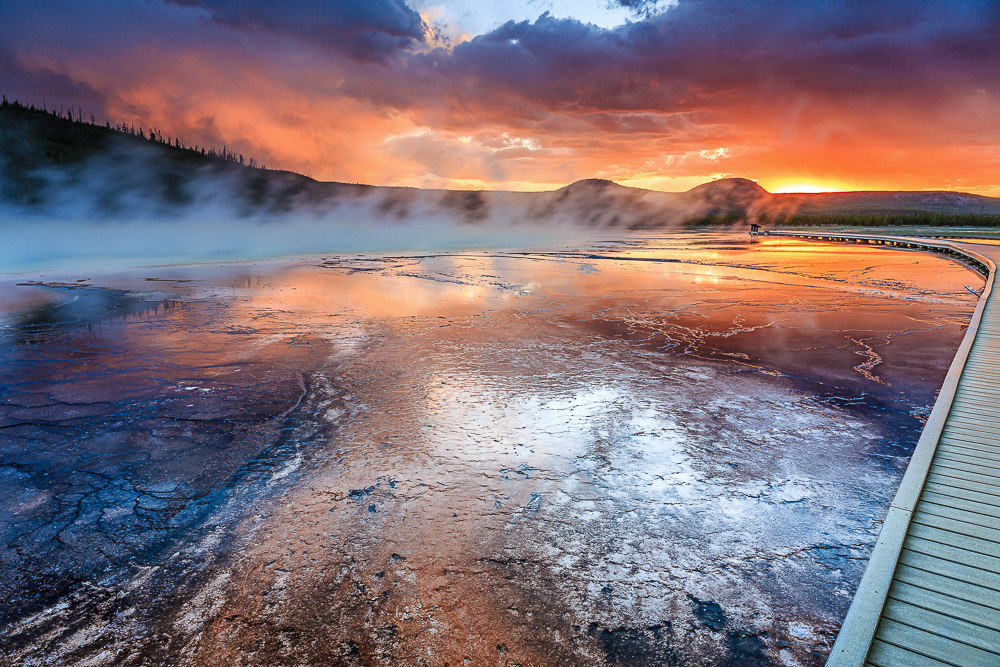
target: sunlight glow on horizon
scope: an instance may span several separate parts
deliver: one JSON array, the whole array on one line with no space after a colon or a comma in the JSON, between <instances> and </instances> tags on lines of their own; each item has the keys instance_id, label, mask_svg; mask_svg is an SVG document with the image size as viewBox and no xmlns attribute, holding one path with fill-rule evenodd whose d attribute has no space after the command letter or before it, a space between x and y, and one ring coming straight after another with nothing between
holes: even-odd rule
<instances>
[{"instance_id":1,"label":"sunlight glow on horizon","mask_svg":"<svg viewBox=\"0 0 1000 667\"><path fill-rule=\"evenodd\" d=\"M459 0L304 0L290 13L271 4L189 0L123 4L124 12L95 12L84 3L54 0L44 3L0 3L0 80L7 98L38 106L70 108L138 128L152 127L189 145L226 147L274 170L297 172L320 181L429 189L551 191L582 179L607 179L627 187L678 193L721 178L746 178L775 194L865 191L948 191L1000 197L1000 89L997 85L995 24L982 18L996 1L970 0L968 6L934 0L892 13L863 3L760 3L749 9L735 0L701 3L694 0L508 0L503 3L464 3Z\"/></svg>"},{"instance_id":2,"label":"sunlight glow on horizon","mask_svg":"<svg viewBox=\"0 0 1000 667\"><path fill-rule=\"evenodd\" d=\"M841 192L854 190L854 188L847 188L841 185L829 183L809 182L793 182L789 183L785 183L773 188L764 187L774 194L803 194L818 193Z\"/></svg>"}]
</instances>

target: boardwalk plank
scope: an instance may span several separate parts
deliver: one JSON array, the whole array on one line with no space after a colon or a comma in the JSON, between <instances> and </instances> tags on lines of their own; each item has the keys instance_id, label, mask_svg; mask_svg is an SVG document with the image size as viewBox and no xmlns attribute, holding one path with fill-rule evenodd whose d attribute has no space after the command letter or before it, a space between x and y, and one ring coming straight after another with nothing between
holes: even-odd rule
<instances>
[{"instance_id":1,"label":"boardwalk plank","mask_svg":"<svg viewBox=\"0 0 1000 667\"><path fill-rule=\"evenodd\" d=\"M934 573L1000 594L1000 572L991 572L978 568L966 563L950 560L904 548L901 552L899 559L900 564Z\"/></svg>"},{"instance_id":2,"label":"boardwalk plank","mask_svg":"<svg viewBox=\"0 0 1000 667\"><path fill-rule=\"evenodd\" d=\"M955 444L959 446L971 448L977 450L977 454L982 453L995 456L1000 454L1000 441L991 441L985 438L969 438L962 434L953 433L946 434L942 433L938 445L942 445Z\"/></svg>"},{"instance_id":3,"label":"boardwalk plank","mask_svg":"<svg viewBox=\"0 0 1000 667\"><path fill-rule=\"evenodd\" d=\"M962 410L968 412L984 412L988 418L992 414L996 414L992 411L1000 404L1000 396L994 394L978 387L963 384L960 389L956 394L953 410Z\"/></svg>"},{"instance_id":4,"label":"boardwalk plank","mask_svg":"<svg viewBox=\"0 0 1000 667\"><path fill-rule=\"evenodd\" d=\"M946 433L942 433L941 441L948 442L952 440L956 440L963 443L981 448L993 448L989 451L995 451L1000 449L1000 443L989 438L972 436L958 433Z\"/></svg>"},{"instance_id":5,"label":"boardwalk plank","mask_svg":"<svg viewBox=\"0 0 1000 667\"><path fill-rule=\"evenodd\" d=\"M994 426L971 419L958 416L948 418L946 425L946 430L960 432L968 432L980 435L987 435L993 438L1000 440L1000 426Z\"/></svg>"},{"instance_id":6,"label":"boardwalk plank","mask_svg":"<svg viewBox=\"0 0 1000 667\"><path fill-rule=\"evenodd\" d=\"M982 434L970 433L957 430L950 430L946 428L942 434L941 439L947 441L953 439L979 447L986 447L996 449L999 445L997 440Z\"/></svg>"},{"instance_id":7,"label":"boardwalk plank","mask_svg":"<svg viewBox=\"0 0 1000 667\"><path fill-rule=\"evenodd\" d=\"M966 368L987 369L996 362L979 352L973 350L965 366ZM995 385L987 381L975 380L987 389L991 391L995 389ZM967 375L966 380L970 379Z\"/></svg>"},{"instance_id":8,"label":"boardwalk plank","mask_svg":"<svg viewBox=\"0 0 1000 667\"><path fill-rule=\"evenodd\" d=\"M925 491L921 496L921 502L953 508L958 511L966 512L971 515L976 514L988 517L996 517L1000 516L1000 506L994 505L988 505L968 500L940 494L926 488Z\"/></svg>"},{"instance_id":9,"label":"boardwalk plank","mask_svg":"<svg viewBox=\"0 0 1000 667\"><path fill-rule=\"evenodd\" d=\"M1000 532L1000 513L994 508L994 513L986 513L974 511L967 508L958 508L948 504L942 504L936 503L923 496L916 508L917 512L925 512L935 515L994 529Z\"/></svg>"},{"instance_id":10,"label":"boardwalk plank","mask_svg":"<svg viewBox=\"0 0 1000 667\"><path fill-rule=\"evenodd\" d=\"M917 667L942 667L942 665L951 665L955 663L946 663L908 650L876 639L873 643L869 653L867 665L874 667L898 667L902 665Z\"/></svg>"},{"instance_id":11,"label":"boardwalk plank","mask_svg":"<svg viewBox=\"0 0 1000 667\"><path fill-rule=\"evenodd\" d=\"M971 394L978 395L987 402L995 402L1000 399L995 382L995 377L993 380L974 377L974 371L969 370L969 365L963 373L956 391L956 396ZM982 362L983 368L991 368L997 366L1000 362L994 361Z\"/></svg>"},{"instance_id":12,"label":"boardwalk plank","mask_svg":"<svg viewBox=\"0 0 1000 667\"><path fill-rule=\"evenodd\" d=\"M955 424L967 428L972 428L985 434L993 434L993 438L1000 441L1000 420L995 416L996 412L1000 412L1000 405L995 407L990 407L988 412L985 408L979 408L972 410L962 407L954 408L948 418L948 425Z\"/></svg>"},{"instance_id":13,"label":"boardwalk plank","mask_svg":"<svg viewBox=\"0 0 1000 667\"><path fill-rule=\"evenodd\" d=\"M996 389L996 385L990 382L969 377L963 375L960 385L959 391L959 395L966 394L979 394L989 401L995 402L999 398ZM992 362L991 365L995 365L1000 362Z\"/></svg>"},{"instance_id":14,"label":"boardwalk plank","mask_svg":"<svg viewBox=\"0 0 1000 667\"><path fill-rule=\"evenodd\" d=\"M991 542L991 549L990 554L995 553L997 544L1000 540L1000 529L993 528L940 515L927 511L917 511L910 520L917 524L957 533L961 535Z\"/></svg>"},{"instance_id":15,"label":"boardwalk plank","mask_svg":"<svg viewBox=\"0 0 1000 667\"><path fill-rule=\"evenodd\" d=\"M1000 461L1000 443L993 444L981 442L972 442L968 440L961 440L952 436L942 437L938 444L938 450L942 452L942 447L949 449L960 449L969 453L965 456L973 456L988 461L996 460Z\"/></svg>"},{"instance_id":16,"label":"boardwalk plank","mask_svg":"<svg viewBox=\"0 0 1000 667\"><path fill-rule=\"evenodd\" d=\"M970 401L966 396L958 395L956 404L951 407L950 419L959 416L965 416L971 419L978 420L985 424L994 425L1000 422L1000 416L997 411L997 406L1000 405L1000 396L991 398L985 395L978 396L975 402Z\"/></svg>"},{"instance_id":17,"label":"boardwalk plank","mask_svg":"<svg viewBox=\"0 0 1000 667\"><path fill-rule=\"evenodd\" d=\"M979 355L970 354L971 360L965 366L962 374L963 378L968 378L979 379L987 382L993 377L991 371L991 364L989 358L982 361L978 361L976 356L983 358Z\"/></svg>"},{"instance_id":18,"label":"boardwalk plank","mask_svg":"<svg viewBox=\"0 0 1000 667\"><path fill-rule=\"evenodd\" d=\"M953 437L983 445L997 447L1000 443L1000 436L968 425L957 425L949 421L943 430L941 437L946 438Z\"/></svg>"},{"instance_id":19,"label":"boardwalk plank","mask_svg":"<svg viewBox=\"0 0 1000 667\"><path fill-rule=\"evenodd\" d=\"M995 363L991 357L998 353L974 347L970 353L969 358L964 368L970 368L974 370L981 371L988 367L991 363Z\"/></svg>"},{"instance_id":20,"label":"boardwalk plank","mask_svg":"<svg viewBox=\"0 0 1000 667\"><path fill-rule=\"evenodd\" d=\"M994 407L1000 403L1000 393L995 385L991 388L983 387L966 380L962 379L956 391L955 399L951 408L969 411L983 411L987 417L995 417ZM1000 368L1000 361L996 365Z\"/></svg>"},{"instance_id":21,"label":"boardwalk plank","mask_svg":"<svg viewBox=\"0 0 1000 667\"><path fill-rule=\"evenodd\" d=\"M992 459L982 456L976 456L967 454L963 454L953 450L947 449L939 445L934 460L953 468L959 464L962 466L971 466L971 469L977 471L983 469L990 471L990 474L997 474L992 471L1000 472L1000 459Z\"/></svg>"},{"instance_id":22,"label":"boardwalk plank","mask_svg":"<svg viewBox=\"0 0 1000 667\"><path fill-rule=\"evenodd\" d=\"M959 404L977 404L991 407L1000 403L1000 399L991 392L976 387L965 385L960 388L956 393L955 402Z\"/></svg>"},{"instance_id":23,"label":"boardwalk plank","mask_svg":"<svg viewBox=\"0 0 1000 667\"><path fill-rule=\"evenodd\" d=\"M938 454L945 460L961 461L986 468L996 469L1000 461L995 453L974 449L972 444L966 443L961 443L954 441L950 441L940 445L938 449Z\"/></svg>"},{"instance_id":24,"label":"boardwalk plank","mask_svg":"<svg viewBox=\"0 0 1000 667\"><path fill-rule=\"evenodd\" d=\"M927 477L928 482L949 486L967 492L971 491L984 495L989 495L994 497L996 502L1000 502L1000 487L993 485L980 483L965 479L957 479L956 477L943 475L932 471Z\"/></svg>"},{"instance_id":25,"label":"boardwalk plank","mask_svg":"<svg viewBox=\"0 0 1000 667\"><path fill-rule=\"evenodd\" d=\"M961 429L951 429L946 426L940 439L945 440L954 439L978 446L996 448L1000 447L1000 441L985 434L969 432Z\"/></svg>"},{"instance_id":26,"label":"boardwalk plank","mask_svg":"<svg viewBox=\"0 0 1000 667\"><path fill-rule=\"evenodd\" d=\"M996 656L989 652L969 645L942 640L942 636L901 623L884 616L875 638L941 661L948 665L959 667L971 667L981 665L996 665Z\"/></svg>"},{"instance_id":27,"label":"boardwalk plank","mask_svg":"<svg viewBox=\"0 0 1000 667\"><path fill-rule=\"evenodd\" d=\"M905 602L889 598L883 610L883 618L916 628L920 628L943 639L952 640L939 642L948 645L949 651L954 651L963 645L976 648L984 652L993 654L993 665L1000 661L1000 632L934 611ZM892 636L879 634L879 638L892 641ZM980 661L987 656L977 656Z\"/></svg>"},{"instance_id":28,"label":"boardwalk plank","mask_svg":"<svg viewBox=\"0 0 1000 667\"><path fill-rule=\"evenodd\" d=\"M1000 507L1000 499L995 495L984 494L957 487L944 484L940 484L933 481L928 481L924 487L924 492L934 492L942 495L974 502L995 507Z\"/></svg>"},{"instance_id":29,"label":"boardwalk plank","mask_svg":"<svg viewBox=\"0 0 1000 667\"><path fill-rule=\"evenodd\" d=\"M995 375L988 370L987 369L988 364L983 364L983 369L966 367L962 374L962 380L979 380L987 383L996 378Z\"/></svg>"},{"instance_id":30,"label":"boardwalk plank","mask_svg":"<svg viewBox=\"0 0 1000 667\"><path fill-rule=\"evenodd\" d=\"M974 387L982 390L987 394L995 392L996 388L995 384L988 381L979 380L975 380L968 376L964 376L962 382L962 386L967 388ZM991 361L989 363L991 366L997 362ZM983 364L986 365L985 359Z\"/></svg>"},{"instance_id":31,"label":"boardwalk plank","mask_svg":"<svg viewBox=\"0 0 1000 667\"><path fill-rule=\"evenodd\" d=\"M947 461L972 466L977 469L982 468L984 472L992 475L994 470L1000 470L1000 455L989 452L979 451L958 445L954 443L947 442L939 444L935 459L940 458L942 462Z\"/></svg>"},{"instance_id":32,"label":"boardwalk plank","mask_svg":"<svg viewBox=\"0 0 1000 667\"><path fill-rule=\"evenodd\" d=\"M1000 558L961 548L952 544L929 540L917 535L915 530L914 533L909 535L904 543L904 547L912 551L977 568L993 574L1000 574Z\"/></svg>"},{"instance_id":33,"label":"boardwalk plank","mask_svg":"<svg viewBox=\"0 0 1000 667\"><path fill-rule=\"evenodd\" d=\"M944 475L981 482L985 484L995 484L1000 483L1000 476L996 473L1000 472L989 467L975 464L963 463L956 461L947 461L935 455L934 462L931 466L931 471Z\"/></svg>"},{"instance_id":34,"label":"boardwalk plank","mask_svg":"<svg viewBox=\"0 0 1000 667\"><path fill-rule=\"evenodd\" d=\"M1000 416L996 410L996 405L1000 403L1000 398L993 399L993 403L987 402L983 396L974 403L959 396L956 404L952 406L949 416L949 420L954 420L964 418L977 424L995 428L1000 424Z\"/></svg>"},{"instance_id":35,"label":"boardwalk plank","mask_svg":"<svg viewBox=\"0 0 1000 667\"><path fill-rule=\"evenodd\" d=\"M930 471L936 474L975 482L992 486L996 486L1000 482L1000 478L990 470L975 466L971 466L972 470L968 469L970 466L961 467L959 464L949 465L944 461L936 458L930 468Z\"/></svg>"},{"instance_id":36,"label":"boardwalk plank","mask_svg":"<svg viewBox=\"0 0 1000 667\"><path fill-rule=\"evenodd\" d=\"M997 388L993 381L975 378L970 374L974 371L969 371L969 373L963 372L959 389L962 391L968 391L982 393L988 396L996 397L997 393ZM992 367L997 365L998 361L984 361L980 362L984 368ZM966 369L970 366L967 364Z\"/></svg>"},{"instance_id":37,"label":"boardwalk plank","mask_svg":"<svg viewBox=\"0 0 1000 667\"><path fill-rule=\"evenodd\" d=\"M896 580L889 592L889 598L960 620L992 631L992 640L995 644L995 650L1000 651L1000 616L995 608L986 606L929 588L931 580L925 580L925 585L916 585ZM987 650L991 650L989 646L982 646Z\"/></svg>"},{"instance_id":38,"label":"boardwalk plank","mask_svg":"<svg viewBox=\"0 0 1000 667\"><path fill-rule=\"evenodd\" d=\"M963 386L956 394L955 400L955 404L952 409L968 412L984 411L993 414L993 410L1000 404L1000 397L976 387Z\"/></svg>"},{"instance_id":39,"label":"boardwalk plank","mask_svg":"<svg viewBox=\"0 0 1000 667\"><path fill-rule=\"evenodd\" d=\"M976 603L989 609L983 614L995 617L994 623L1000 623L1000 598L996 590L954 579L938 573L911 567L900 563L895 576L897 581L925 588L934 591L944 592L949 595Z\"/></svg>"},{"instance_id":40,"label":"boardwalk plank","mask_svg":"<svg viewBox=\"0 0 1000 667\"><path fill-rule=\"evenodd\" d=\"M982 420L982 423L993 425L1000 424L1000 414L996 409L995 405L985 405L981 403L970 405L964 403L960 403L953 406L949 416L965 417L971 419ZM997 398L997 405L1000 405L1000 398Z\"/></svg>"},{"instance_id":41,"label":"boardwalk plank","mask_svg":"<svg viewBox=\"0 0 1000 667\"><path fill-rule=\"evenodd\" d=\"M956 396L956 404L952 408L948 418L948 422L959 421L969 421L978 426L982 426L992 430L998 428L994 406L989 400L1000 403L1000 399L988 399L983 395L975 396L974 402L962 393Z\"/></svg>"},{"instance_id":42,"label":"boardwalk plank","mask_svg":"<svg viewBox=\"0 0 1000 667\"><path fill-rule=\"evenodd\" d=\"M977 554L990 558L991 567L996 568L1000 562L996 543L976 537L961 534L949 529L915 523L911 523L907 535L915 539L927 540L951 547L967 554L966 558L971 558L970 554ZM969 562L975 565L976 561L970 560Z\"/></svg>"},{"instance_id":43,"label":"boardwalk plank","mask_svg":"<svg viewBox=\"0 0 1000 667\"><path fill-rule=\"evenodd\" d=\"M967 429L957 428L951 428L951 426L946 426L939 439L939 444L950 444L953 442L960 446L965 446L974 448L986 454L996 455L1000 454L1000 439L994 438L986 434L971 432Z\"/></svg>"}]
</instances>

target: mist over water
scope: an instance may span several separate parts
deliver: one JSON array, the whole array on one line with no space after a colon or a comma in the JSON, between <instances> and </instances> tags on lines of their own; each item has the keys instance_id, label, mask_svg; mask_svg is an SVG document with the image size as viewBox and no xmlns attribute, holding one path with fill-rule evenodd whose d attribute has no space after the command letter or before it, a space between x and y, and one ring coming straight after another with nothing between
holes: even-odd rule
<instances>
[{"instance_id":1,"label":"mist over water","mask_svg":"<svg viewBox=\"0 0 1000 667\"><path fill-rule=\"evenodd\" d=\"M418 221L407 224L377 221L358 210L353 216L338 210L328 216L305 213L276 218L241 217L222 211L207 209L197 214L151 220L112 220L97 222L90 218L37 219L18 218L0 223L9 225L3 232L5 242L0 251L0 271L9 272L71 268L89 268L198 263L256 258L313 255L334 252L370 252L483 248L509 248L557 245L583 237L578 230L521 227L512 229L459 226L436 220Z\"/></svg>"},{"instance_id":2,"label":"mist over water","mask_svg":"<svg viewBox=\"0 0 1000 667\"><path fill-rule=\"evenodd\" d=\"M582 181L550 193L425 190L317 182L298 174L253 169L123 135L106 135L107 147L72 165L41 162L33 169L15 168L17 163L37 160L35 142L13 133L0 153L0 235L0 272L50 269L177 264L346 252L542 247L581 243L597 234L636 228L676 228L707 215L724 215L738 209L740 221L778 210L768 194L749 181L737 179L716 182L685 193L666 193L627 188L602 180Z\"/></svg>"},{"instance_id":3,"label":"mist over water","mask_svg":"<svg viewBox=\"0 0 1000 667\"><path fill-rule=\"evenodd\" d=\"M301 260L26 274L0 281L0 554L2 665L117 662L121 664L515 664L644 665L650 664L819 665L827 654L975 299L962 286L979 279L960 264L925 253L770 239L751 245L744 234L646 234L546 249L343 254Z\"/></svg>"}]
</instances>

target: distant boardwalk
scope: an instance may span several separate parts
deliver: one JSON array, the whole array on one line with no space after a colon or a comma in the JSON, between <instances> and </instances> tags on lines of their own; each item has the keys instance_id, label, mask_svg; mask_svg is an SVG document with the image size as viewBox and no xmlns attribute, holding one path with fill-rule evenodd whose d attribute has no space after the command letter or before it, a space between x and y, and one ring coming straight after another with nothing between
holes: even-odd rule
<instances>
[{"instance_id":1,"label":"distant boardwalk","mask_svg":"<svg viewBox=\"0 0 1000 667\"><path fill-rule=\"evenodd\" d=\"M953 666L1000 665L1000 304L992 292L1000 247L914 238L844 234L780 234L815 239L906 246L961 254L989 270L986 286L890 509L865 573L827 664L831 666Z\"/></svg>"}]
</instances>

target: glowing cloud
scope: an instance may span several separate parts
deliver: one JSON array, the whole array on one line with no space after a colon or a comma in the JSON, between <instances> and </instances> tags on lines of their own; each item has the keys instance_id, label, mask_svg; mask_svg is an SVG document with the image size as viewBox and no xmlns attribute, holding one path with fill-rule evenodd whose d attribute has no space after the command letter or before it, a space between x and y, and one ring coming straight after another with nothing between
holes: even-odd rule
<instances>
[{"instance_id":1,"label":"glowing cloud","mask_svg":"<svg viewBox=\"0 0 1000 667\"><path fill-rule=\"evenodd\" d=\"M598 13L571 15L572 3L553 3L554 12L526 19L531 2L480 10L448 1L380 0L369 2L298 0L276 11L271 3L223 0L107 1L100 12L66 0L43 3L0 4L0 79L7 95L26 102L81 106L99 116L156 127L191 143L226 145L274 167L300 171L321 179L401 185L538 189L593 176L679 190L717 174L745 176L777 189L956 189L1000 195L1000 6L991 1L852 4L833 1L788 3L618 1Z\"/></svg>"}]
</instances>

